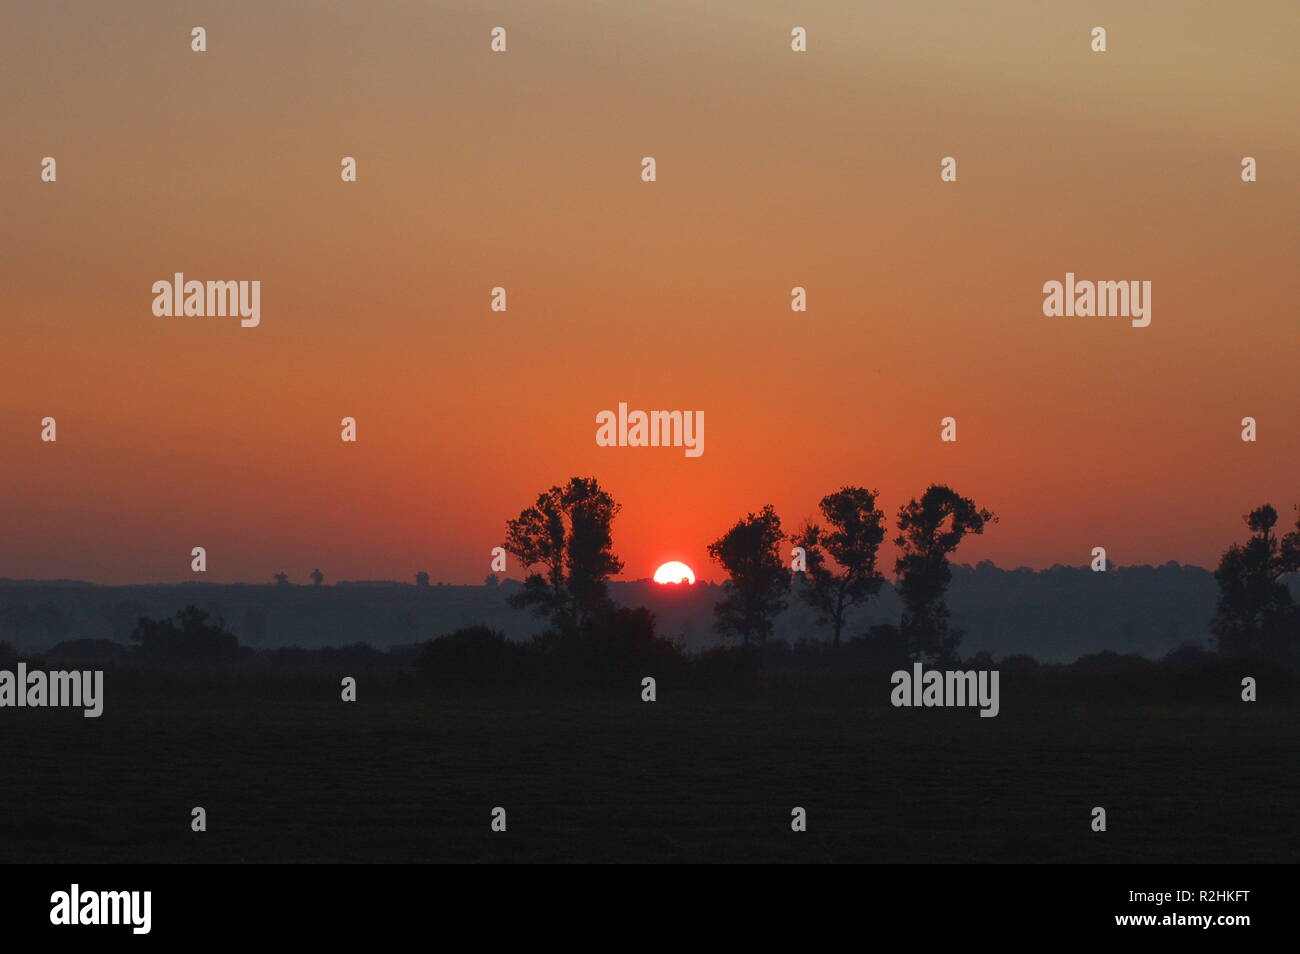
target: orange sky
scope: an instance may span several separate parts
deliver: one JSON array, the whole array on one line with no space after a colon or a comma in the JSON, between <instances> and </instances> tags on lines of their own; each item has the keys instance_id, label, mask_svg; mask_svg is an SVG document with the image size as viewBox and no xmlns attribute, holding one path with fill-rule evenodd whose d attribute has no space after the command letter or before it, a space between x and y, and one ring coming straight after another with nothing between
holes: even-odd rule
<instances>
[{"instance_id":1,"label":"orange sky","mask_svg":"<svg viewBox=\"0 0 1300 954\"><path fill-rule=\"evenodd\" d=\"M1300 494L1296 303L1298 96L1293 45L1300 21L1294 3L909 3L889 11L851 2L710 4L680 2L441 4L437 2L28 4L2 30L0 317L0 577L66 577L104 582L186 581L191 546L207 547L210 581L266 581L280 568L300 583L318 565L328 578L481 580L505 522L549 484L595 474L623 505L614 539L633 579L674 558L711 577L704 547L739 516L772 502L792 529L844 482L878 488L889 513L932 481L947 482L1003 518L956 557L1015 565L1085 564L1098 544L1118 563L1215 562L1250 507L1270 500L1289 522ZM706 452L596 447L594 414L618 405L705 411ZM151 284L179 270L189 278L262 281L262 323L152 316ZM1069 270L1084 278L1153 282L1153 322L1043 317L1041 286ZM490 54L488 30L506 26L510 51ZM789 29L808 28L809 53L789 52ZM958 443L939 442L939 418L958 418ZM359 182L339 181L340 157L358 158ZM508 288L509 312L488 311L492 286ZM809 312L789 311L791 286L808 288ZM339 441L342 416L358 418L359 443ZM939 159L957 157L959 181L939 182ZM1238 439L1243 416L1259 419L1259 443ZM1108 53L1088 50L1094 25L1109 29ZM1259 182L1240 182L1243 155L1259 159ZM208 53L191 53L189 29L208 29ZM58 443L39 441L43 416L58 419ZM657 158L659 182L639 181L644 155ZM39 161L55 156L59 181L41 183Z\"/></svg>"}]
</instances>

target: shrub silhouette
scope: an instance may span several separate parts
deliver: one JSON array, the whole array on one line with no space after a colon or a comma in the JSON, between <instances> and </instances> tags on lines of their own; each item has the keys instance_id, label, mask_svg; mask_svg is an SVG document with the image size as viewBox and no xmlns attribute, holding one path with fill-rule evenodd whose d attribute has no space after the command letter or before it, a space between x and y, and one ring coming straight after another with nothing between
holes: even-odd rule
<instances>
[{"instance_id":1,"label":"shrub silhouette","mask_svg":"<svg viewBox=\"0 0 1300 954\"><path fill-rule=\"evenodd\" d=\"M657 634L654 614L646 608L607 608L569 633L547 632L536 638L532 644L549 681L588 687L610 688L647 676L658 678L682 671L686 665L681 645Z\"/></svg>"},{"instance_id":2,"label":"shrub silhouette","mask_svg":"<svg viewBox=\"0 0 1300 954\"><path fill-rule=\"evenodd\" d=\"M513 648L517 652L518 648L509 643L503 633L482 625L462 628L434 639L425 644L417 657L416 668L424 678L437 685L450 686L456 685L479 686L502 680L509 675L507 670Z\"/></svg>"},{"instance_id":3,"label":"shrub silhouette","mask_svg":"<svg viewBox=\"0 0 1300 954\"><path fill-rule=\"evenodd\" d=\"M140 618L131 638L141 644L140 653L150 661L177 663L208 663L233 661L239 654L238 640L235 635L225 630L223 620L219 618L215 624L207 622L209 614L190 604L176 614L177 623L169 619L155 620L145 617Z\"/></svg>"},{"instance_id":4,"label":"shrub silhouette","mask_svg":"<svg viewBox=\"0 0 1300 954\"><path fill-rule=\"evenodd\" d=\"M1016 672L1023 671L1033 671L1039 668L1039 661L1031 655L1022 653L1005 656L998 665L1000 670Z\"/></svg>"}]
</instances>

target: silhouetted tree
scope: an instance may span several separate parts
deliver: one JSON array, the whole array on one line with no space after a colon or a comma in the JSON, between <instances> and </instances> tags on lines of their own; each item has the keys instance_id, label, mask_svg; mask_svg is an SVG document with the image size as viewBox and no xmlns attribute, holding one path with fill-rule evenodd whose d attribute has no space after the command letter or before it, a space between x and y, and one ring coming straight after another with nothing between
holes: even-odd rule
<instances>
[{"instance_id":1,"label":"silhouetted tree","mask_svg":"<svg viewBox=\"0 0 1300 954\"><path fill-rule=\"evenodd\" d=\"M952 575L948 557L967 534L981 534L986 524L998 520L991 511L977 507L973 500L962 497L946 486L931 484L919 501L914 499L899 509L897 525L900 532L894 542L901 550L894 567L898 578L897 590L904 606L900 628L910 658L941 664L955 662L962 632L949 626L950 615L944 596Z\"/></svg>"},{"instance_id":2,"label":"silhouetted tree","mask_svg":"<svg viewBox=\"0 0 1300 954\"><path fill-rule=\"evenodd\" d=\"M725 596L714 605L715 630L723 635L739 636L747 646L752 638L763 644L771 634L774 617L787 607L783 597L790 587L791 573L782 560L779 544L785 537L778 517L770 504L758 514L751 513L739 521L720 538L708 546L708 554L727 571L729 578L723 586Z\"/></svg>"},{"instance_id":3,"label":"silhouetted tree","mask_svg":"<svg viewBox=\"0 0 1300 954\"><path fill-rule=\"evenodd\" d=\"M314 585L319 586L323 583L324 575L318 568L313 570L310 576Z\"/></svg>"},{"instance_id":4,"label":"silhouetted tree","mask_svg":"<svg viewBox=\"0 0 1300 954\"><path fill-rule=\"evenodd\" d=\"M142 652L152 659L169 662L221 662L233 660L238 653L237 637L225 630L224 620L218 619L217 623L207 623L209 614L190 604L176 614L176 623L170 619L156 620L141 616L131 638L140 643Z\"/></svg>"},{"instance_id":5,"label":"silhouetted tree","mask_svg":"<svg viewBox=\"0 0 1300 954\"><path fill-rule=\"evenodd\" d=\"M273 578L278 585L286 585L290 582L287 574L282 571L276 573Z\"/></svg>"},{"instance_id":6,"label":"silhouetted tree","mask_svg":"<svg viewBox=\"0 0 1300 954\"><path fill-rule=\"evenodd\" d=\"M428 573L424 571L418 571L415 577L417 586L422 587L428 587L430 578Z\"/></svg>"},{"instance_id":7,"label":"silhouetted tree","mask_svg":"<svg viewBox=\"0 0 1300 954\"><path fill-rule=\"evenodd\" d=\"M876 508L874 492L859 488L846 486L822 499L818 504L827 526L809 523L793 541L794 545L803 547L806 555L806 585L798 591L800 598L815 611L817 626L831 624L834 645L839 646L847 610L874 597L885 580L876 568L877 550L885 535L884 513ZM828 555L838 569L828 566Z\"/></svg>"},{"instance_id":8,"label":"silhouetted tree","mask_svg":"<svg viewBox=\"0 0 1300 954\"><path fill-rule=\"evenodd\" d=\"M484 586L489 587L494 587L498 585L500 581L499 578L495 572L489 572L484 579Z\"/></svg>"},{"instance_id":9,"label":"silhouetted tree","mask_svg":"<svg viewBox=\"0 0 1300 954\"><path fill-rule=\"evenodd\" d=\"M1215 574L1219 592L1211 628L1222 654L1239 656L1287 658L1297 652L1297 636L1300 632L1300 614L1283 579L1284 575L1300 570L1300 518L1295 530L1279 539L1273 531L1279 517L1273 507L1266 504L1250 512L1244 519L1253 534L1244 545L1233 544L1224 553Z\"/></svg>"},{"instance_id":10,"label":"silhouetted tree","mask_svg":"<svg viewBox=\"0 0 1300 954\"><path fill-rule=\"evenodd\" d=\"M622 570L623 564L612 551L611 522L621 508L608 493L601 489L595 478L572 478L564 486L556 486L539 495L535 504L507 523L504 548L521 562L526 571L537 565L542 569L526 576L522 591L508 598L515 608L531 607L538 616L549 617L559 633L573 633L583 621L608 603L606 579Z\"/></svg>"}]
</instances>

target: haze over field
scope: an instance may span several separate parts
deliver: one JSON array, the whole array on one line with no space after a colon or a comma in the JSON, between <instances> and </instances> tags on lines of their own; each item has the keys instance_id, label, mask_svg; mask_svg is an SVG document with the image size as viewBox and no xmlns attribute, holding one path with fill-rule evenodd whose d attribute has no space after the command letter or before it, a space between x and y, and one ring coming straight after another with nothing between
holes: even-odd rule
<instances>
[{"instance_id":1,"label":"haze over field","mask_svg":"<svg viewBox=\"0 0 1300 954\"><path fill-rule=\"evenodd\" d=\"M140 615L163 618L190 603L225 619L242 644L256 647L345 645L363 641L379 648L430 639L463 626L485 623L519 640L541 630L547 624L506 605L506 597L519 588L513 580L498 587L437 585L428 587L382 582L311 586L185 584L116 587L0 580L0 639L32 652L72 639L112 639L126 645ZM949 600L957 623L967 630L962 652L990 651L997 657L1024 652L1043 661L1069 661L1087 653L1108 650L1159 657L1188 641L1207 646L1216 590L1212 574L1198 567L1123 567L1102 575L1080 568L1006 571L988 566L956 566ZM644 581L610 583L610 597L621 606L646 606L654 612L663 635L684 640L688 649L699 650L723 642L712 630L712 608L722 590L713 585L663 586ZM778 618L775 636L780 639L825 638L800 600L792 598L790 608ZM865 611L851 615L847 635L858 636L872 623L898 620L899 601L888 587Z\"/></svg>"}]
</instances>

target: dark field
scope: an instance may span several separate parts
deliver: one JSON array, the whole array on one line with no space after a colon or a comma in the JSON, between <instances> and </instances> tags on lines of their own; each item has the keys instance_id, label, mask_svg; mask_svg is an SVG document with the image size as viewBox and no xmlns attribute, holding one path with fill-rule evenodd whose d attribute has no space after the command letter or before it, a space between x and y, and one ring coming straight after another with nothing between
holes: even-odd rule
<instances>
[{"instance_id":1,"label":"dark field","mask_svg":"<svg viewBox=\"0 0 1300 954\"><path fill-rule=\"evenodd\" d=\"M1300 705L1170 701L1151 705L1072 702L1048 690L1027 698L1004 683L1001 716L981 720L976 710L894 709L882 704L888 685L808 684L721 695L676 694L661 682L658 703L641 703L634 684L622 699L498 694L442 696L410 684L360 684L358 703L338 702L338 678L302 679L291 685L214 683L163 692L125 687L109 674L104 716L85 720L78 710L0 710L0 862L852 861L935 862L1294 862L1300 855ZM489 811L498 804L508 810L508 833L489 831ZM190 832L190 809L201 804L208 812L208 832ZM808 832L790 831L791 807L808 810ZM1107 808L1108 832L1090 831L1091 808Z\"/></svg>"}]
</instances>

